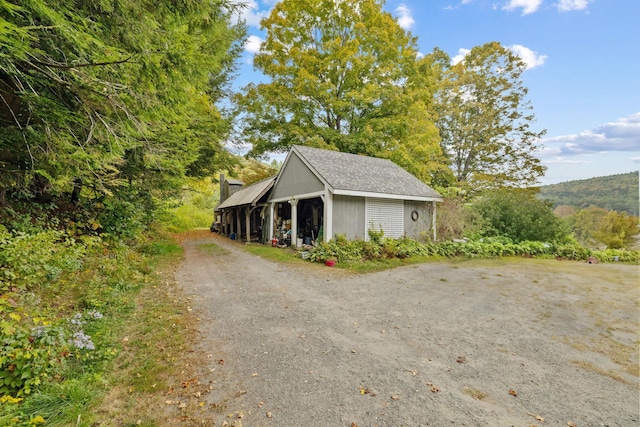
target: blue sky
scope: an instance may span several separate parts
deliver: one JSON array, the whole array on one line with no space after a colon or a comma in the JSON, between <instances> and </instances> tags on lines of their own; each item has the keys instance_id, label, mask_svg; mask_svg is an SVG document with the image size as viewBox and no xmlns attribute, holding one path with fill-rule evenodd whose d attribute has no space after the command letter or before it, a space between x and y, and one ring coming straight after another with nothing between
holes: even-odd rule
<instances>
[{"instance_id":1,"label":"blue sky","mask_svg":"<svg viewBox=\"0 0 640 427\"><path fill-rule=\"evenodd\" d=\"M535 130L548 130L542 142L545 148L537 155L548 169L540 184L547 184L634 171L640 168L640 13L640 0L387 0L384 9L395 17L400 25L416 37L420 52L427 54L437 47L447 52L452 58L461 57L465 50L495 40L517 52L529 66L522 76L536 117ZM242 17L250 28L237 84L239 87L265 79L253 70L251 61L265 35L259 28L259 19L268 14L277 0L240 0L247 5Z\"/></svg>"}]
</instances>

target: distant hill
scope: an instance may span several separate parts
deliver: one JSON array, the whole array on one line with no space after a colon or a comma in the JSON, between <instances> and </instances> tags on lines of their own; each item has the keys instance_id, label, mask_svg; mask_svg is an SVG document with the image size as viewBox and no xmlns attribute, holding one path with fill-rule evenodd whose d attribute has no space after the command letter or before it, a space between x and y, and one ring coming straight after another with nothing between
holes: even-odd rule
<instances>
[{"instance_id":1,"label":"distant hill","mask_svg":"<svg viewBox=\"0 0 640 427\"><path fill-rule=\"evenodd\" d=\"M540 187L539 197L552 201L555 207L562 205L572 206L580 209L594 206L617 211L625 211L635 216L639 216L639 171L628 173L560 183Z\"/></svg>"}]
</instances>

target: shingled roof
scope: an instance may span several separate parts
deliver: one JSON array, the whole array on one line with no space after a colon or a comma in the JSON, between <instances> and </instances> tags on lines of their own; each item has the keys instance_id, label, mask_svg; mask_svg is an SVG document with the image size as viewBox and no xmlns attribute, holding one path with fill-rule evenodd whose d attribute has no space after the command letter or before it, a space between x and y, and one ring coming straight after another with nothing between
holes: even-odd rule
<instances>
[{"instance_id":1,"label":"shingled roof","mask_svg":"<svg viewBox=\"0 0 640 427\"><path fill-rule=\"evenodd\" d=\"M334 193L349 192L389 194L442 200L442 196L437 192L408 172L389 160L334 151L296 145L291 148L315 173L331 187Z\"/></svg>"},{"instance_id":2,"label":"shingled roof","mask_svg":"<svg viewBox=\"0 0 640 427\"><path fill-rule=\"evenodd\" d=\"M237 191L230 196L216 207L215 211L225 208L248 205L255 205L259 200L273 185L276 177L272 176Z\"/></svg>"}]
</instances>

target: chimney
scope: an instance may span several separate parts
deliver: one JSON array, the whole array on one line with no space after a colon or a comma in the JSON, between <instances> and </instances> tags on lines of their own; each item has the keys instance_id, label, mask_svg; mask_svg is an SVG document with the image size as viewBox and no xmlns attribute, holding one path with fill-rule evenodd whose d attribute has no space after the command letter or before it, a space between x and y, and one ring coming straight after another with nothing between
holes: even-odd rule
<instances>
[{"instance_id":1,"label":"chimney","mask_svg":"<svg viewBox=\"0 0 640 427\"><path fill-rule=\"evenodd\" d=\"M227 193L226 195L225 175L221 173L220 176L219 182L220 188L220 203L224 202L228 197Z\"/></svg>"}]
</instances>

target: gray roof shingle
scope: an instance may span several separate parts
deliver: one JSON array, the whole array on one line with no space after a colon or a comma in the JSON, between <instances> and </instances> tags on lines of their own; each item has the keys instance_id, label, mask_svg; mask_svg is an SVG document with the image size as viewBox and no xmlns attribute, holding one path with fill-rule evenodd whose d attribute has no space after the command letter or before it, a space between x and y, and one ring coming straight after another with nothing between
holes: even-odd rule
<instances>
[{"instance_id":1,"label":"gray roof shingle","mask_svg":"<svg viewBox=\"0 0 640 427\"><path fill-rule=\"evenodd\" d=\"M215 211L224 208L247 205L251 205L255 203L270 189L274 182L276 177L273 176L253 184L245 188L243 188L234 193L216 207Z\"/></svg>"},{"instance_id":2,"label":"gray roof shingle","mask_svg":"<svg viewBox=\"0 0 640 427\"><path fill-rule=\"evenodd\" d=\"M307 162L315 171L324 180L335 190L423 197L442 199L441 195L414 176L389 160L303 146L294 146L293 150Z\"/></svg>"}]
</instances>

